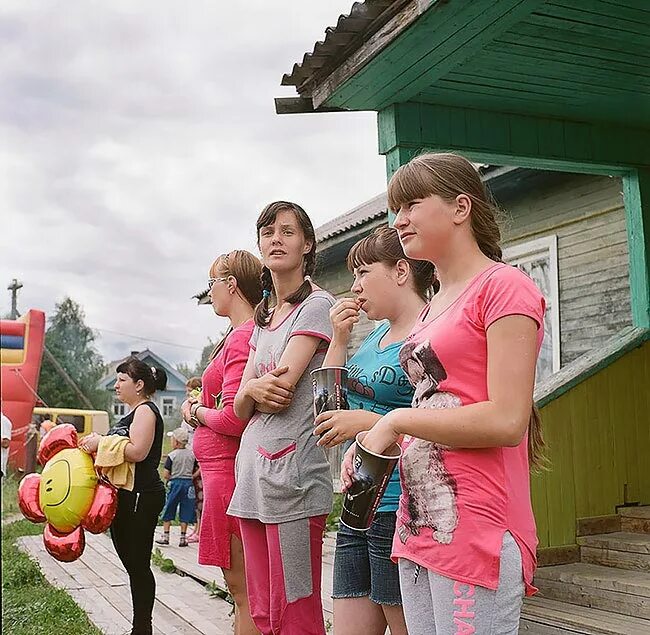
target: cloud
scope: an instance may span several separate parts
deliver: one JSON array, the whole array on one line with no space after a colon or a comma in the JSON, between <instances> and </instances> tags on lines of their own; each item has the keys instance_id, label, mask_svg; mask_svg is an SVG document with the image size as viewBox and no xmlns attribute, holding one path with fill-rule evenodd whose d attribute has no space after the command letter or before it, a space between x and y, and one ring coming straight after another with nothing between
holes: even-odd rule
<instances>
[{"instance_id":1,"label":"cloud","mask_svg":"<svg viewBox=\"0 0 650 635\"><path fill-rule=\"evenodd\" d=\"M0 15L0 170L5 178L0 183L0 282L6 284L17 276L25 285L19 296L19 308L39 307L49 312L68 294L84 307L89 325L193 348L172 347L152 342L148 345L172 362L195 361L208 336L215 337L224 325L207 307L197 308L189 296L204 287L209 265L217 255L234 248L255 249L254 221L268 201L281 198L301 202L317 226L380 192L385 184L384 161L376 152L376 117L371 113L275 116L272 98L292 92L279 86L280 78L350 5L349 1L215 3L205 0L191 3L107 1L91 3L7 2ZM107 359L120 357L129 350L143 347L147 341L100 332L99 348ZM1 294L1 313L9 310L9 293Z\"/></svg>"}]
</instances>

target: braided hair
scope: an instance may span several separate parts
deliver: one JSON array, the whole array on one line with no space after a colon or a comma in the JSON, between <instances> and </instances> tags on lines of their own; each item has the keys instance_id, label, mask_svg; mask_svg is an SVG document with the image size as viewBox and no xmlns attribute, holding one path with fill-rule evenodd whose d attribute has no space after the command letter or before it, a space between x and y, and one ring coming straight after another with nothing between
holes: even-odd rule
<instances>
[{"instance_id":1,"label":"braided hair","mask_svg":"<svg viewBox=\"0 0 650 635\"><path fill-rule=\"evenodd\" d=\"M316 245L315 230L309 217L302 207L295 203L284 201L277 201L267 205L259 216L256 225L259 243L260 229L274 223L278 214L282 211L291 211L295 216L303 232L305 239L311 243L311 250L303 257L303 268L304 282L295 292L282 300L291 304L298 304L304 301L312 292L311 277L316 269ZM271 273L267 266L263 266L261 275L262 299L255 309L254 319L257 326L264 327L268 325L271 315L271 296L276 300Z\"/></svg>"}]
</instances>

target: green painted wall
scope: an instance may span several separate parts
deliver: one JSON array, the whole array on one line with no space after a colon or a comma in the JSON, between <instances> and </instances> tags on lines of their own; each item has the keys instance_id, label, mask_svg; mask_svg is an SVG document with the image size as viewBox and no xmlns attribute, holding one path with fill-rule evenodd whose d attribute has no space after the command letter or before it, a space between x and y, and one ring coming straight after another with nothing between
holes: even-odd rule
<instances>
[{"instance_id":1,"label":"green painted wall","mask_svg":"<svg viewBox=\"0 0 650 635\"><path fill-rule=\"evenodd\" d=\"M616 506L629 502L650 503L650 389L650 342L646 342L542 408L541 412L551 469L532 476L532 498L541 547L575 544L576 518L615 514Z\"/></svg>"}]
</instances>

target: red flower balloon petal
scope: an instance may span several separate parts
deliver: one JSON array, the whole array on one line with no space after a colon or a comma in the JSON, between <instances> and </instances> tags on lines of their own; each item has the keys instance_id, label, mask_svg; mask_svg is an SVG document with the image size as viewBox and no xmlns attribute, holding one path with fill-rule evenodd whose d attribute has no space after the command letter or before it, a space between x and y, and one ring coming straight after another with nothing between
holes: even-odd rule
<instances>
[{"instance_id":1,"label":"red flower balloon petal","mask_svg":"<svg viewBox=\"0 0 650 635\"><path fill-rule=\"evenodd\" d=\"M112 522L116 512L118 503L117 490L114 486L101 480L98 484L92 505L82 522L82 526L92 533L97 534L102 533L108 529Z\"/></svg>"},{"instance_id":2,"label":"red flower balloon petal","mask_svg":"<svg viewBox=\"0 0 650 635\"><path fill-rule=\"evenodd\" d=\"M60 424L53 427L43 438L40 444L37 456L38 462L43 466L51 458L63 449L71 448L69 449L77 448L78 444L77 432L75 428L72 424Z\"/></svg>"},{"instance_id":3,"label":"red flower balloon petal","mask_svg":"<svg viewBox=\"0 0 650 635\"><path fill-rule=\"evenodd\" d=\"M21 481L18 490L18 503L21 511L27 519L35 523L40 523L46 520L39 502L40 474L32 473L25 476Z\"/></svg>"},{"instance_id":4,"label":"red flower balloon petal","mask_svg":"<svg viewBox=\"0 0 650 635\"><path fill-rule=\"evenodd\" d=\"M83 553L85 546L85 540L84 531L80 525L69 533L65 534L60 532L55 529L48 523L45 527L43 535L43 539L45 547L49 554L56 559L63 562L71 562L79 558Z\"/></svg>"}]
</instances>

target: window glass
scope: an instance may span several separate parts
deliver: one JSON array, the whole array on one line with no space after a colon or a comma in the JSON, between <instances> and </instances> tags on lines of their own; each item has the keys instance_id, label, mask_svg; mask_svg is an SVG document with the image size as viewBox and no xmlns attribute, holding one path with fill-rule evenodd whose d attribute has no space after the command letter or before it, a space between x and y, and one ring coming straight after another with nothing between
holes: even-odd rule
<instances>
[{"instance_id":1,"label":"window glass","mask_svg":"<svg viewBox=\"0 0 650 635\"><path fill-rule=\"evenodd\" d=\"M176 400L174 397L163 397L161 401L162 405L162 415L167 417L172 415L174 411Z\"/></svg>"}]
</instances>

